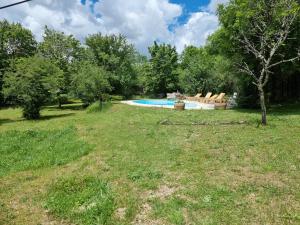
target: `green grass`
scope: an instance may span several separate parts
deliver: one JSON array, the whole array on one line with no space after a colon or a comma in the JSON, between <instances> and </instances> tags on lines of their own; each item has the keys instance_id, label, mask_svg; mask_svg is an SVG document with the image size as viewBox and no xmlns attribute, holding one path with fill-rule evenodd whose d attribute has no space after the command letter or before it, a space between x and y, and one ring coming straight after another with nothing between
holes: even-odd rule
<instances>
[{"instance_id":1,"label":"green grass","mask_svg":"<svg viewBox=\"0 0 300 225\"><path fill-rule=\"evenodd\" d=\"M189 111L179 112L171 110L142 108L118 104L113 104L102 112L88 113L78 105L65 105L62 110L52 107L44 108L40 121L26 121L21 118L21 111L17 109L4 109L0 111L0 120L1 154L0 165L4 165L0 179L0 192L1 206L0 221L9 221L13 224L96 224L128 225L141 223L148 224L194 224L198 225L231 224L299 224L300 220L299 154L300 136L300 105L270 108L268 118L269 124L266 128L259 125L260 113L254 110L203 111ZM95 210L79 211L75 209L86 207L94 199L97 206ZM15 145L25 149L26 154L9 146ZM10 154L4 154L3 146L9 149ZM50 146L56 146L54 152Z\"/></svg>"},{"instance_id":2,"label":"green grass","mask_svg":"<svg viewBox=\"0 0 300 225\"><path fill-rule=\"evenodd\" d=\"M107 224L110 222L114 209L114 203L113 196L108 185L100 180L93 177L89 177L79 178L74 177L62 180L61 180L51 187L48 194L46 204L46 208L50 210L50 212L57 216L70 221L77 224L86 224L90 225L99 224Z\"/></svg>"},{"instance_id":3,"label":"green grass","mask_svg":"<svg viewBox=\"0 0 300 225\"><path fill-rule=\"evenodd\" d=\"M1 147L0 152L1 156L0 167L0 177L13 172L22 171L32 169L37 169L42 167L57 166L65 164L87 154L92 148L91 146L77 139L76 131L74 127L65 128L65 129L50 131L33 130L19 131L14 130L4 133L0 133L0 139Z\"/></svg>"}]
</instances>

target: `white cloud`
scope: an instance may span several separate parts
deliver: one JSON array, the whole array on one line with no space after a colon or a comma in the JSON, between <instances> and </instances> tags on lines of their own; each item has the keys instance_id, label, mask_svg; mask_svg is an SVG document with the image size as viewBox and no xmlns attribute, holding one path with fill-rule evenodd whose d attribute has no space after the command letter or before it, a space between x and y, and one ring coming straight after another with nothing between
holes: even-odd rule
<instances>
[{"instance_id":1,"label":"white cloud","mask_svg":"<svg viewBox=\"0 0 300 225\"><path fill-rule=\"evenodd\" d=\"M106 27L107 33L122 33L132 42L136 45L138 49L141 49L145 52L148 45L150 45L157 39L164 41L171 39L171 33L168 28L169 25L175 22L176 18L181 15L182 9L179 5L170 3L166 0L126 0L128 1L120 0L114 0L113 5L111 0L102 0L95 4L95 13L99 13L101 16L101 24Z\"/></svg>"},{"instance_id":2,"label":"white cloud","mask_svg":"<svg viewBox=\"0 0 300 225\"><path fill-rule=\"evenodd\" d=\"M19 22L27 28L31 29L35 35L38 40L41 40L44 26L46 25L50 27L64 32L68 34L74 34L77 38L82 39L86 34L93 33L99 31L103 31L97 22L96 18L91 14L88 6L83 6L80 2L80 0L69 1L53 0L34 0L34 1L9 8L1 10L0 19L6 19L10 21ZM7 0L1 2L1 5L5 5L13 2L12 1ZM16 0L14 2L18 2Z\"/></svg>"},{"instance_id":3,"label":"white cloud","mask_svg":"<svg viewBox=\"0 0 300 225\"><path fill-rule=\"evenodd\" d=\"M178 27L175 31L174 38L174 44L176 45L177 49L179 52L183 51L185 46L191 45L200 46L204 45L206 41L208 36L214 32L218 27L218 17L213 14L212 14L205 12L196 12L198 13L193 13L187 23L182 26Z\"/></svg>"},{"instance_id":4,"label":"white cloud","mask_svg":"<svg viewBox=\"0 0 300 225\"><path fill-rule=\"evenodd\" d=\"M94 5L94 13L90 11L91 0L87 0L86 5L82 5L79 0L35 0L28 3L1 10L0 19L8 19L9 21L20 22L26 27L32 30L38 40L41 40L45 24L50 27L64 32L68 34L73 34L82 41L88 34L100 32L105 34L120 33L125 35L131 43L135 44L138 49L144 53L147 53L147 47L152 44L154 40L158 40L176 45L179 51L182 51L183 47L191 44L199 46L204 44L207 36L217 29L218 24L218 20L215 14L216 4L227 2L227 0L212 0L205 10L207 12L199 12L191 14L186 24L178 25L176 22L183 10L180 5L171 3L167 0L101 0ZM13 2L10 0L1 0L1 5ZM170 32L169 25L175 26L174 30Z\"/></svg>"},{"instance_id":5,"label":"white cloud","mask_svg":"<svg viewBox=\"0 0 300 225\"><path fill-rule=\"evenodd\" d=\"M229 0L211 0L209 4L206 8L209 12L214 13L216 12L219 4L225 4L229 2Z\"/></svg>"}]
</instances>

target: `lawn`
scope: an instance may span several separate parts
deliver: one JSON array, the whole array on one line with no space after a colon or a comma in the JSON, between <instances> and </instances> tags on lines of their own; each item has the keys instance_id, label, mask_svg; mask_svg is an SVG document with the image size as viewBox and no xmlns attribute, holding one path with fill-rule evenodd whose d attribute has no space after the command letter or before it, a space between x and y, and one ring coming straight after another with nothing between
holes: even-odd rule
<instances>
[{"instance_id":1,"label":"lawn","mask_svg":"<svg viewBox=\"0 0 300 225\"><path fill-rule=\"evenodd\" d=\"M0 109L0 225L22 224L26 225L49 224L80 224L87 225L102 224L121 225L134 224L138 225L189 224L300 224L300 153L300 106L276 107L270 109L269 126L263 127L259 125L260 116L258 111L251 110L203 111L189 111L179 112L171 110L133 107L116 103L102 112L88 113L76 105L69 105L60 110L54 107L46 107L42 112L42 119L38 121L23 121L20 109Z\"/></svg>"}]
</instances>

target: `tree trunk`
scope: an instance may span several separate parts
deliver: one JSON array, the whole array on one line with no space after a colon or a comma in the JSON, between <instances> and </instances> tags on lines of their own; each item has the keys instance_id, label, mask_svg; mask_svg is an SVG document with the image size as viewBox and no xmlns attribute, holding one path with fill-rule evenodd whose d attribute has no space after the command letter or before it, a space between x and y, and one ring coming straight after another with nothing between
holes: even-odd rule
<instances>
[{"instance_id":1,"label":"tree trunk","mask_svg":"<svg viewBox=\"0 0 300 225\"><path fill-rule=\"evenodd\" d=\"M260 101L261 109L262 117L261 121L262 125L267 125L267 115L265 101L265 95L264 91L262 87L259 87Z\"/></svg>"},{"instance_id":2,"label":"tree trunk","mask_svg":"<svg viewBox=\"0 0 300 225\"><path fill-rule=\"evenodd\" d=\"M100 111L102 111L103 105L103 100L102 96L100 96L99 101Z\"/></svg>"},{"instance_id":3,"label":"tree trunk","mask_svg":"<svg viewBox=\"0 0 300 225\"><path fill-rule=\"evenodd\" d=\"M62 107L62 105L60 93L57 93L58 107L60 110Z\"/></svg>"}]
</instances>

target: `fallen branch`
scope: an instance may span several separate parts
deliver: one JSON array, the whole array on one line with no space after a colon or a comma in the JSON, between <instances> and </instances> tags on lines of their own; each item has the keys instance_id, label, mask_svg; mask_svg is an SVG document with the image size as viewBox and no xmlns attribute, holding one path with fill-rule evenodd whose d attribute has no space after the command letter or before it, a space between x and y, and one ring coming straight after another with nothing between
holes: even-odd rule
<instances>
[{"instance_id":1,"label":"fallen branch","mask_svg":"<svg viewBox=\"0 0 300 225\"><path fill-rule=\"evenodd\" d=\"M183 122L173 122L167 119L163 120L158 122L159 125L166 125L164 126L173 125L181 125L188 126L192 125L197 126L210 126L227 125L241 125L250 124L246 121L217 121L211 122L199 121L189 123Z\"/></svg>"}]
</instances>

